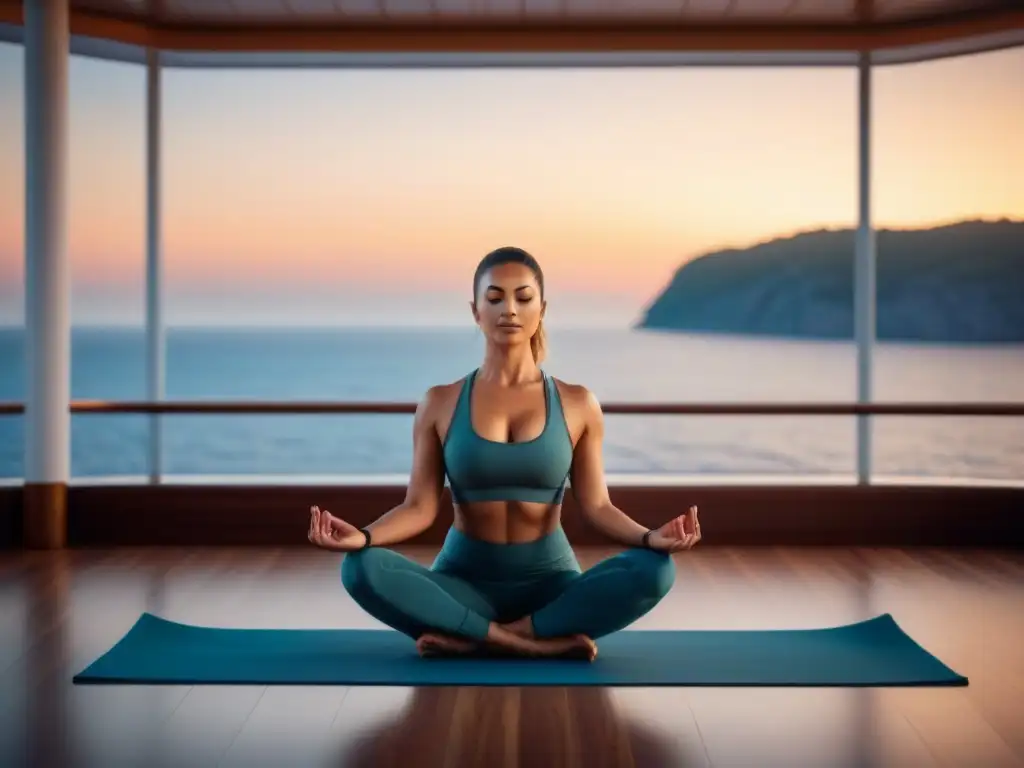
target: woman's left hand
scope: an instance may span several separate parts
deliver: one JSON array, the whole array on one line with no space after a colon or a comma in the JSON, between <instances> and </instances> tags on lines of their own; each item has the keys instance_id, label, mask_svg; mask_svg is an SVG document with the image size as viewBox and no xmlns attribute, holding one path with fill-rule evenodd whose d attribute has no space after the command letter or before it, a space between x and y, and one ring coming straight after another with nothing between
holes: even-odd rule
<instances>
[{"instance_id":1,"label":"woman's left hand","mask_svg":"<svg viewBox=\"0 0 1024 768\"><path fill-rule=\"evenodd\" d=\"M674 519L652 533L648 538L648 546L652 549L672 553L691 549L702 539L697 506L691 506L685 514Z\"/></svg>"}]
</instances>

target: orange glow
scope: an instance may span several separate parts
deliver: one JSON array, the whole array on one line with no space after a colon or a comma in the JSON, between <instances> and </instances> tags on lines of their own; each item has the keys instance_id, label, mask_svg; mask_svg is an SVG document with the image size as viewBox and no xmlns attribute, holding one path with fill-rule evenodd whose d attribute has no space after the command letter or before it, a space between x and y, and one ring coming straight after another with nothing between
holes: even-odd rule
<instances>
[{"instance_id":1,"label":"orange glow","mask_svg":"<svg viewBox=\"0 0 1024 768\"><path fill-rule=\"evenodd\" d=\"M856 216L856 73L851 70L682 69L621 71L365 72L169 71L165 74L163 220L165 265L170 285L225 278L271 285L336 281L402 290L410 284L460 290L478 257L497 245L518 244L538 254L553 284L632 297L639 307L683 260L713 248L739 246L813 227L852 227ZM1024 217L1024 50L880 69L875 73L873 209L877 226L922 226L965 218ZM70 241L76 279L100 283L141 280L144 249L144 74L140 68L75 59L72 69ZM0 95L17 118L0 125L0 284L22 280L24 186L20 59L11 45L0 48Z\"/></svg>"}]
</instances>

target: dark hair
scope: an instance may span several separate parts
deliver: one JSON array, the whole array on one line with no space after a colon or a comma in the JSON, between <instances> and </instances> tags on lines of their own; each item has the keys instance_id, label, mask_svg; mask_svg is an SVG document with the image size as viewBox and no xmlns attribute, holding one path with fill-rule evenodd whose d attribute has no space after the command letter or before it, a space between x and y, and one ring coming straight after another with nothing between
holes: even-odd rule
<instances>
[{"instance_id":1,"label":"dark hair","mask_svg":"<svg viewBox=\"0 0 1024 768\"><path fill-rule=\"evenodd\" d=\"M473 281L473 294L475 302L481 279L486 272L495 267L511 263L524 265L532 271L538 284L541 301L544 296L544 278L542 270L536 259L526 251L516 247L506 246L497 249L489 253L481 260L476 269ZM542 318L538 328L530 340L531 350L536 363L540 363L545 357L547 344L545 331Z\"/></svg>"}]
</instances>

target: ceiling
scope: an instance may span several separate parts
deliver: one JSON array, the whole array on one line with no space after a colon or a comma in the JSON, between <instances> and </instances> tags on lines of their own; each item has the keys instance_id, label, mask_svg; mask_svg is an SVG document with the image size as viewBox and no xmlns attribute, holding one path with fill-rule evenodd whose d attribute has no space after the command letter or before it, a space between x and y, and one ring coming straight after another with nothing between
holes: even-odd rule
<instances>
[{"instance_id":1,"label":"ceiling","mask_svg":"<svg viewBox=\"0 0 1024 768\"><path fill-rule=\"evenodd\" d=\"M139 58L147 47L164 51L160 58L168 65L233 66L247 61L272 66L302 61L310 65L406 62L415 66L446 60L456 66L488 61L513 65L631 61L654 64L718 63L852 63L861 51L873 51L879 63L915 60L1024 44L1024 0L70 0L72 34L79 38L78 52L112 58ZM0 39L20 39L24 3L20 0L0 0Z\"/></svg>"},{"instance_id":2,"label":"ceiling","mask_svg":"<svg viewBox=\"0 0 1024 768\"><path fill-rule=\"evenodd\" d=\"M931 22L996 9L1010 9L1021 4L1002 0L72 0L71 5L74 10L151 24L185 27L208 26L247 29L276 25L292 26L417 23L436 24L472 22L476 24L580 22L651 23L674 25L716 24L735 25L784 25Z\"/></svg>"}]
</instances>

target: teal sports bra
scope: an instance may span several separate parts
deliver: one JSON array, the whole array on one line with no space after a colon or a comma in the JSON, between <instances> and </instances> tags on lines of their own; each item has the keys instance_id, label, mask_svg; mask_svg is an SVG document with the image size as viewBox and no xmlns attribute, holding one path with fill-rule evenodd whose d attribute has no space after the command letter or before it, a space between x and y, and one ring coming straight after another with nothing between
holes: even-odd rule
<instances>
[{"instance_id":1,"label":"teal sports bra","mask_svg":"<svg viewBox=\"0 0 1024 768\"><path fill-rule=\"evenodd\" d=\"M471 410L471 395L478 369L465 377L443 446L443 459L453 499L456 504L486 501L515 501L549 503L561 503L573 458L573 448L556 383L543 372L546 412L544 429L536 439L519 443L507 443L488 440L477 434L472 425Z\"/></svg>"}]
</instances>

